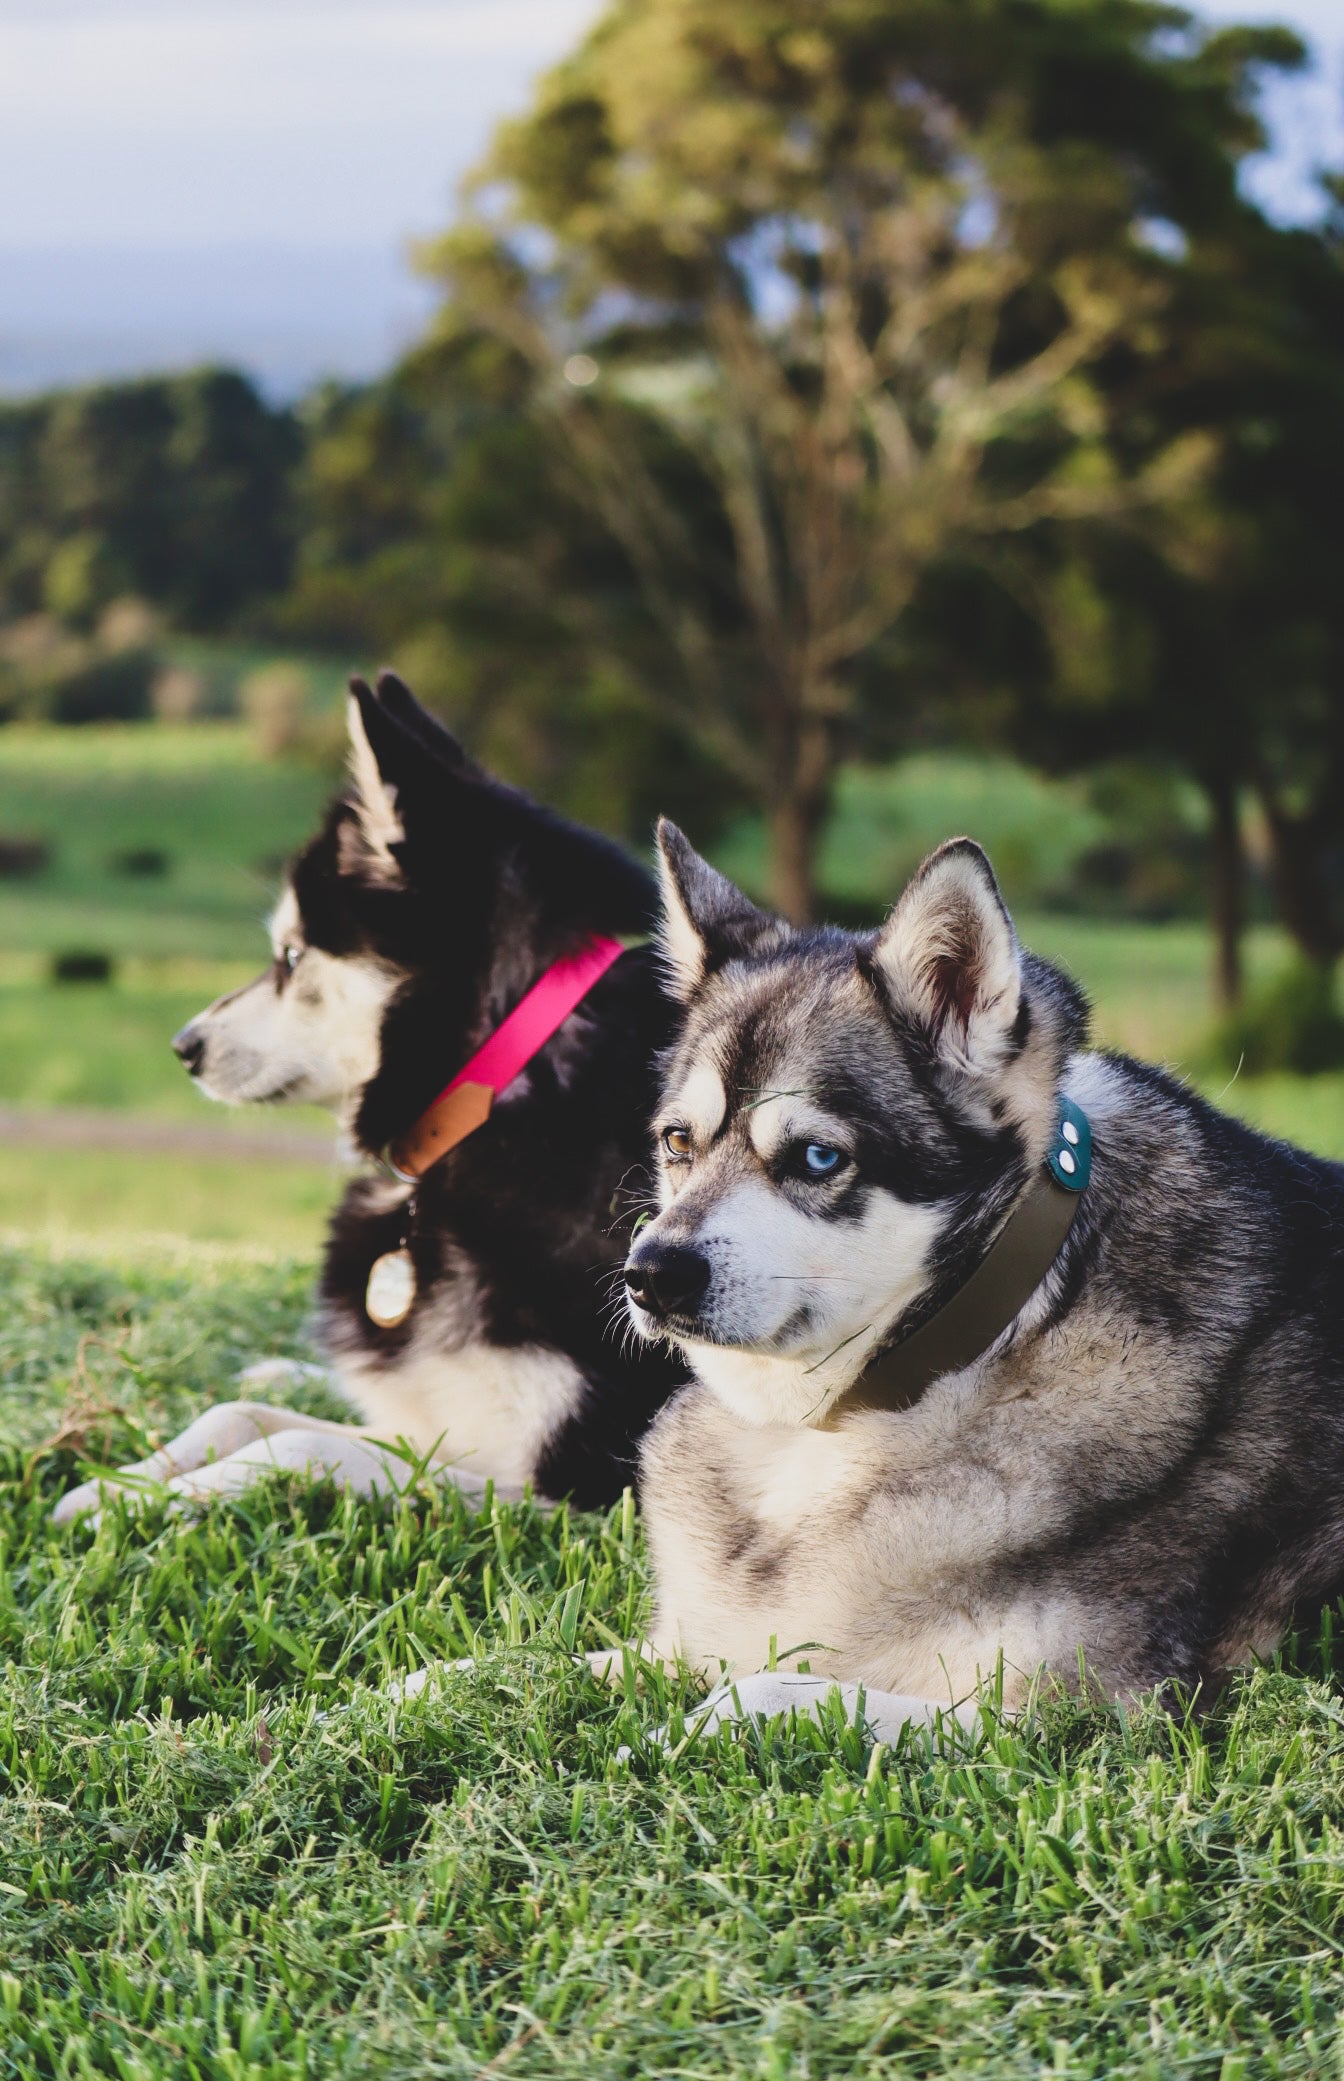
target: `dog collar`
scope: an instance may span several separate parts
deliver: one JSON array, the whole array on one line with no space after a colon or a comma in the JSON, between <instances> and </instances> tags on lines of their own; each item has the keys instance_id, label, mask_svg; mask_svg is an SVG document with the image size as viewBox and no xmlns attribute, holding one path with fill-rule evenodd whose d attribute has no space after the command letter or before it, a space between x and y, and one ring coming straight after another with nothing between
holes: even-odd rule
<instances>
[{"instance_id":1,"label":"dog collar","mask_svg":"<svg viewBox=\"0 0 1344 2081\"><path fill-rule=\"evenodd\" d=\"M1091 1175L1092 1137L1087 1115L1072 1101L1061 1096L1056 1129L1047 1158L992 1246L972 1273L935 1315L897 1344L879 1355L829 1409L824 1422L827 1428L839 1417L861 1409L900 1411L915 1404L935 1378L970 1366L1008 1328L1053 1266L1073 1224Z\"/></svg>"},{"instance_id":2,"label":"dog collar","mask_svg":"<svg viewBox=\"0 0 1344 2081\"><path fill-rule=\"evenodd\" d=\"M406 1182L415 1183L434 1164L487 1121L495 1098L521 1073L624 951L621 940L593 935L577 950L551 965L403 1137L387 1152L393 1170Z\"/></svg>"}]
</instances>

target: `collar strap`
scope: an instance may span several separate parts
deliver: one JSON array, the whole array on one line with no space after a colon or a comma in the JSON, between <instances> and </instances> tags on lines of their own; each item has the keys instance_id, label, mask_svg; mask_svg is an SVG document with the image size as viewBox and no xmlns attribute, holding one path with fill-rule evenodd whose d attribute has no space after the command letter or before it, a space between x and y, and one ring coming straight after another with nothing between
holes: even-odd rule
<instances>
[{"instance_id":1,"label":"collar strap","mask_svg":"<svg viewBox=\"0 0 1344 2081\"><path fill-rule=\"evenodd\" d=\"M577 950L552 964L407 1132L388 1151L393 1169L407 1182L416 1182L435 1163L487 1121L495 1098L516 1079L624 951L621 940L593 935Z\"/></svg>"},{"instance_id":2,"label":"collar strap","mask_svg":"<svg viewBox=\"0 0 1344 2081\"><path fill-rule=\"evenodd\" d=\"M1061 1097L1058 1122L1047 1159L984 1258L938 1312L905 1339L879 1355L828 1410L823 1426L829 1428L837 1418L864 1409L897 1411L911 1407L937 1377L968 1367L1010 1326L1055 1263L1075 1219L1091 1174L1092 1140L1088 1117L1071 1101Z\"/></svg>"}]
</instances>

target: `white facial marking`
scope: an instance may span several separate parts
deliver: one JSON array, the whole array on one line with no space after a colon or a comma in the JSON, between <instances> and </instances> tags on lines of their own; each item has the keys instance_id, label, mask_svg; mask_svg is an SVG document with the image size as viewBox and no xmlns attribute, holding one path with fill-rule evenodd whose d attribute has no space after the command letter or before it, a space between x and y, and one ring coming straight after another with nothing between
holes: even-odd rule
<instances>
[{"instance_id":1,"label":"white facial marking","mask_svg":"<svg viewBox=\"0 0 1344 2081\"><path fill-rule=\"evenodd\" d=\"M805 1095L781 1091L778 1096L763 1096L754 1104L748 1118L748 1130L753 1147L764 1162L769 1162L790 1145L814 1143L846 1149L847 1135L843 1123L823 1110L805 1103Z\"/></svg>"},{"instance_id":2,"label":"white facial marking","mask_svg":"<svg viewBox=\"0 0 1344 2081\"><path fill-rule=\"evenodd\" d=\"M358 703L352 696L347 705L351 773L356 784L359 828L367 853L365 868L371 867L385 879L400 879L400 865L390 849L405 838L404 828L396 807L396 790L384 780L365 731Z\"/></svg>"},{"instance_id":3,"label":"white facial marking","mask_svg":"<svg viewBox=\"0 0 1344 2081\"><path fill-rule=\"evenodd\" d=\"M272 944L278 963L291 948L300 956L282 983L271 970L243 989L217 1001L193 1021L205 1044L199 1085L207 1096L228 1103L296 1101L324 1105L348 1117L379 1064L382 1021L399 980L395 971L367 955L338 957L306 944L297 899L289 887L270 921Z\"/></svg>"},{"instance_id":4,"label":"white facial marking","mask_svg":"<svg viewBox=\"0 0 1344 2081\"><path fill-rule=\"evenodd\" d=\"M702 1063L694 1068L682 1088L674 1108L680 1122L689 1129L696 1144L703 1147L713 1140L723 1122L727 1108L726 1095L721 1077L711 1065Z\"/></svg>"},{"instance_id":5,"label":"white facial marking","mask_svg":"<svg viewBox=\"0 0 1344 2081\"><path fill-rule=\"evenodd\" d=\"M859 1372L882 1336L922 1289L930 1252L940 1225L936 1208L902 1202L887 1192L873 1192L857 1217L839 1217L807 1208L763 1178L738 1184L715 1202L688 1236L675 1204L642 1232L641 1242L656 1240L660 1224L708 1257L712 1279L701 1312L705 1338L680 1337L698 1376L740 1416L749 1422L798 1422L820 1413ZM632 1307L637 1326L656 1328Z\"/></svg>"}]
</instances>

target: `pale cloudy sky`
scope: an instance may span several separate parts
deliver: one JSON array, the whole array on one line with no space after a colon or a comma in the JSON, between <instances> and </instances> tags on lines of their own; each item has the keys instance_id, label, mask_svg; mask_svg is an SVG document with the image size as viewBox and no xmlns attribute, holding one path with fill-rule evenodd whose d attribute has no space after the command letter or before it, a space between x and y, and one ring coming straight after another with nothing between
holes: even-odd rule
<instances>
[{"instance_id":1,"label":"pale cloudy sky","mask_svg":"<svg viewBox=\"0 0 1344 2081\"><path fill-rule=\"evenodd\" d=\"M496 119L525 103L531 77L567 49L597 13L599 0L60 0L0 0L0 387L12 388L209 356L239 358L278 389L293 389L324 368L358 374L376 367L414 332L425 305L403 261L408 240L447 220L457 179L479 154ZM1273 105L1278 150L1256 179L1283 211L1300 208L1306 171L1323 155L1344 156L1344 0L1288 0L1263 12L1302 28L1322 55L1316 77L1278 92ZM1208 0L1203 12L1238 19L1261 10Z\"/></svg>"}]
</instances>

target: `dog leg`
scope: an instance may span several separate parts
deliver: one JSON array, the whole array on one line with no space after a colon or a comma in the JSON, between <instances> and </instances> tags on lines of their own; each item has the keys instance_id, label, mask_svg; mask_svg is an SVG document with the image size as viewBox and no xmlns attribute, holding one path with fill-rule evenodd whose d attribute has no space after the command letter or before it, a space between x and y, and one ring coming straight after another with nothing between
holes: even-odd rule
<instances>
[{"instance_id":1,"label":"dog leg","mask_svg":"<svg viewBox=\"0 0 1344 2081\"><path fill-rule=\"evenodd\" d=\"M838 1693L847 1721L864 1726L879 1743L891 1744L911 1725L933 1729L941 1720L951 1720L968 1733L978 1724L979 1709L974 1701L953 1707L925 1699L867 1689L858 1684L782 1671L762 1671L724 1682L710 1693L694 1713L687 1713L687 1728L692 1741L743 1721L763 1722L796 1713L801 1717L819 1719ZM673 1745L666 1725L656 1730L650 1740L666 1749Z\"/></svg>"},{"instance_id":2,"label":"dog leg","mask_svg":"<svg viewBox=\"0 0 1344 2081\"><path fill-rule=\"evenodd\" d=\"M420 1461L411 1449L402 1451L356 1428L259 1403L233 1401L210 1408L170 1444L136 1464L86 1482L63 1497L51 1514L59 1525L91 1512L96 1522L108 1491L125 1490L128 1501L146 1501L165 1490L179 1506L216 1496L238 1494L269 1471L310 1471L314 1479L330 1478L364 1496L402 1490L411 1484ZM487 1487L485 1476L441 1463L427 1470L435 1480L451 1480L470 1500L479 1501Z\"/></svg>"},{"instance_id":3,"label":"dog leg","mask_svg":"<svg viewBox=\"0 0 1344 2081\"><path fill-rule=\"evenodd\" d=\"M62 1525L99 1507L107 1490L119 1488L152 1490L155 1486L213 1461L221 1461L255 1440L313 1422L297 1411L249 1401L229 1401L208 1408L173 1440L143 1460L94 1478L69 1491L50 1513L54 1522Z\"/></svg>"}]
</instances>

